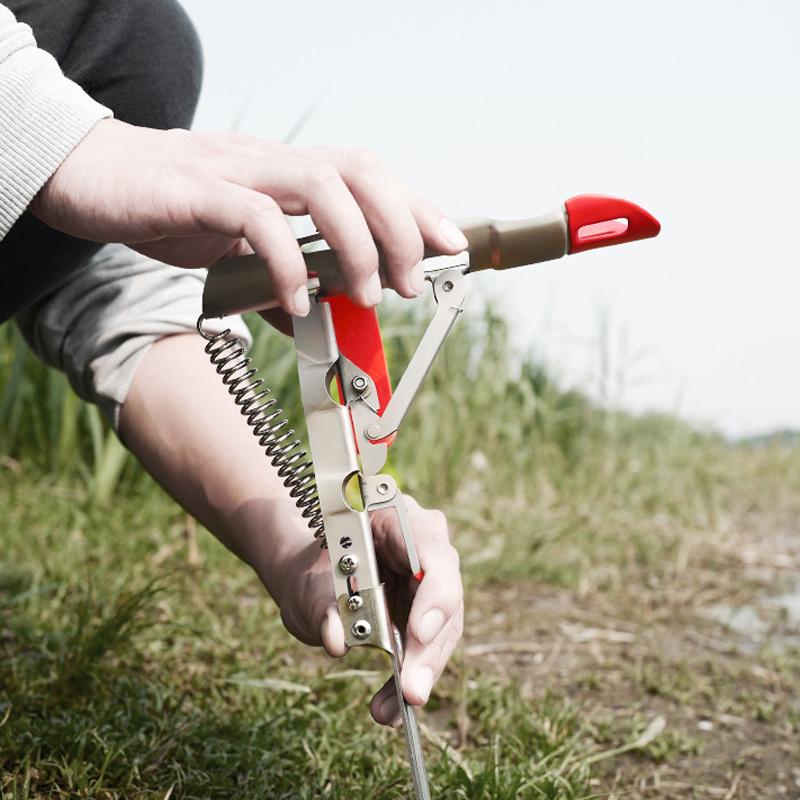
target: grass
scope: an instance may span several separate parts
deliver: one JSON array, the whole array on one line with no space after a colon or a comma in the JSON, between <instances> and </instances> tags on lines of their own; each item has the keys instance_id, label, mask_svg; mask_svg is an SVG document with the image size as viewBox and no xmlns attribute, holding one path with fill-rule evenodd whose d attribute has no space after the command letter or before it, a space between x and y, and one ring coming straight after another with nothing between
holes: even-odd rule
<instances>
[{"instance_id":1,"label":"grass","mask_svg":"<svg viewBox=\"0 0 800 800\"><path fill-rule=\"evenodd\" d=\"M433 371L393 452L391 466L410 492L449 511L468 589L467 642L487 644L488 656L458 652L422 718L434 796L451 798L585 798L599 796L651 796L653 775L662 776L666 796L699 796L702 784L731 787L738 769L762 776L736 779L735 796L771 796L779 779L767 760L754 766L744 747L707 742L695 726L699 714L711 715L715 725L738 724L750 740L787 758L785 747L800 731L797 660L790 650L699 654L694 634L716 641L724 634L691 616L695 604L761 590L775 576L744 567L738 556L745 549L771 546L774 531L796 533L800 509L800 451L788 444L745 449L660 415L639 418L594 407L581 393L561 390L531 354L514 352L503 319L491 310L461 323ZM0 536L0 798L383 798L407 796L409 783L401 735L372 725L365 706L389 666L376 654L353 653L337 664L291 640L254 576L209 536L201 536L199 560L189 551L189 521L119 446L94 409L75 399L60 376L37 365L10 326L0 329ZM261 328L254 351L283 405L298 409L293 354L285 341ZM397 310L385 322L387 348L394 367L406 361L420 330L419 319ZM491 649L510 640L524 647L514 655ZM591 638L621 625L631 636Z\"/></svg>"}]
</instances>

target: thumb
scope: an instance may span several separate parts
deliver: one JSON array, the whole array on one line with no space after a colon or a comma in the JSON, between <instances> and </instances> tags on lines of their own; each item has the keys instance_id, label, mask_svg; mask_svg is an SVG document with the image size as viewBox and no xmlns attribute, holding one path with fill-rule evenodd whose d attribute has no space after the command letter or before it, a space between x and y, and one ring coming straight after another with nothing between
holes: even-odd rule
<instances>
[{"instance_id":1,"label":"thumb","mask_svg":"<svg viewBox=\"0 0 800 800\"><path fill-rule=\"evenodd\" d=\"M323 617L320 627L320 636L325 650L331 657L340 658L344 656L349 649L345 643L345 635L343 625L337 608L335 604L331 604L327 609Z\"/></svg>"}]
</instances>

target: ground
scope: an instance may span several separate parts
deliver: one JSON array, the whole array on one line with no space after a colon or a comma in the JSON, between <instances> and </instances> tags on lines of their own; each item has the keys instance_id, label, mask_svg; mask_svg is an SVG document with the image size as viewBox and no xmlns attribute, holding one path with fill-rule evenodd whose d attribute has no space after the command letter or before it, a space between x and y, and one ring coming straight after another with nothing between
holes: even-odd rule
<instances>
[{"instance_id":1,"label":"ground","mask_svg":"<svg viewBox=\"0 0 800 800\"><path fill-rule=\"evenodd\" d=\"M466 582L466 636L420 718L434 798L609 798L800 798L800 443L787 437L737 445L664 416L635 417L599 407L580 393L561 390L532 357L513 357L503 319L490 312L459 325L432 372L392 452L391 465L405 490L447 512ZM371 723L366 704L390 669L381 654L354 652L337 662L292 640L255 577L157 488L104 427L96 410L80 404L58 376L35 363L11 327L0 328L0 665L0 799L79 798L106 800L265 800L409 797L410 785L402 735ZM293 351L261 325L254 351L284 405L298 418ZM392 364L405 361L420 331L418 319L400 316L383 325Z\"/></svg>"},{"instance_id":2,"label":"ground","mask_svg":"<svg viewBox=\"0 0 800 800\"><path fill-rule=\"evenodd\" d=\"M202 531L195 547L193 525L156 490L148 487L104 510L89 509L80 493L7 461L2 476L4 533L2 659L3 714L0 741L3 797L276 797L407 797L403 749L397 732L380 730L367 720L366 699L387 671L382 659L354 653L338 664L289 640L257 582ZM435 797L634 797L800 798L798 617L790 595L800 584L800 522L769 509L769 525L756 509L723 534L708 531L680 556L680 570L627 570L624 581L605 568L584 586L481 576L482 551L465 545L468 633L422 721Z\"/></svg>"}]
</instances>

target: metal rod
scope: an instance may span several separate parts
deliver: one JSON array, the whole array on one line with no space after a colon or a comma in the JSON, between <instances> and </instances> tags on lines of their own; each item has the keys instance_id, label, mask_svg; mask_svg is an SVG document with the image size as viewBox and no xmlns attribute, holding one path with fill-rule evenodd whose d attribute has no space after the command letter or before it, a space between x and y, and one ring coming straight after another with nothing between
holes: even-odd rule
<instances>
[{"instance_id":1,"label":"metal rod","mask_svg":"<svg viewBox=\"0 0 800 800\"><path fill-rule=\"evenodd\" d=\"M403 719L403 725L416 800L431 800L431 796L422 748L420 732L414 707L406 701L403 695L401 683L401 669L403 658L403 645L402 638L398 630L394 627L395 654L392 659L395 685Z\"/></svg>"}]
</instances>

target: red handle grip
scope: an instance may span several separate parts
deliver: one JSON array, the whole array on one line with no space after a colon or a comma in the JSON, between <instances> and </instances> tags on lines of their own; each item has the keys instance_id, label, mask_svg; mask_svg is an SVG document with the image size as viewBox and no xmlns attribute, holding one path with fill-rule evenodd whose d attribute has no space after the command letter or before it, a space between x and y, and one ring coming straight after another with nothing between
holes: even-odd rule
<instances>
[{"instance_id":1,"label":"red handle grip","mask_svg":"<svg viewBox=\"0 0 800 800\"><path fill-rule=\"evenodd\" d=\"M565 203L568 220L570 243L568 253L573 254L592 249L656 236L660 231L660 223L654 217L641 207L629 201L601 195L580 195L569 200Z\"/></svg>"}]
</instances>

